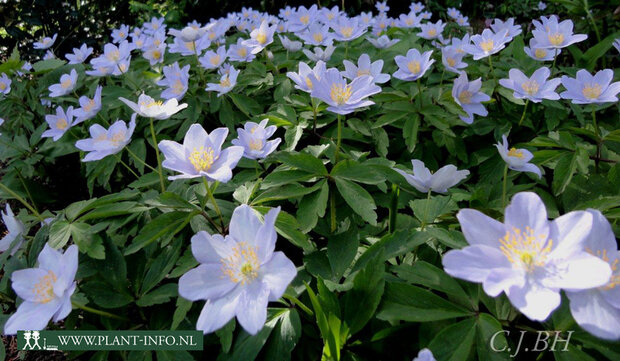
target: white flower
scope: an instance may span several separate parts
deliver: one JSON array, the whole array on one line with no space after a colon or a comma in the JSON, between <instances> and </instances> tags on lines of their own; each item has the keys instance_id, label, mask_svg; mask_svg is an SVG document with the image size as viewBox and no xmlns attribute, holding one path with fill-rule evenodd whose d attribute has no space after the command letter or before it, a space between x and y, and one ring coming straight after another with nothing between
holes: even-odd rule
<instances>
[{"instance_id":1,"label":"white flower","mask_svg":"<svg viewBox=\"0 0 620 361\"><path fill-rule=\"evenodd\" d=\"M119 97L120 100L130 107L133 111L146 118L163 119L167 119L176 113L186 108L188 105L184 103L179 105L175 97L164 102L160 101L156 101L151 97L143 93L139 96L137 104L122 97Z\"/></svg>"},{"instance_id":2,"label":"white flower","mask_svg":"<svg viewBox=\"0 0 620 361\"><path fill-rule=\"evenodd\" d=\"M425 193L432 191L439 193L446 193L448 189L454 186L467 177L471 173L467 170L459 170L453 165L446 165L433 173L426 167L422 161L415 159L412 160L413 170L413 175L397 168L392 168L405 177L408 183L419 191Z\"/></svg>"},{"instance_id":3,"label":"white flower","mask_svg":"<svg viewBox=\"0 0 620 361\"><path fill-rule=\"evenodd\" d=\"M541 179L541 171L536 165L528 162L533 158L533 154L528 149L518 149L514 147L508 149L508 144L506 135L502 135L502 142L495 145L500 155L508 165L509 169L522 172L531 172L536 174Z\"/></svg>"},{"instance_id":4,"label":"white flower","mask_svg":"<svg viewBox=\"0 0 620 361\"><path fill-rule=\"evenodd\" d=\"M56 97L63 96L69 93L74 90L76 85L78 76L76 70L73 68L69 74L63 74L60 79L60 83L54 84L48 88L50 92L50 97Z\"/></svg>"},{"instance_id":5,"label":"white flower","mask_svg":"<svg viewBox=\"0 0 620 361\"><path fill-rule=\"evenodd\" d=\"M20 248L23 241L22 235L25 229L23 223L16 218L11 209L9 204L7 202L6 207L6 213L1 211L3 222L8 232L0 240L0 252L7 251L13 242L18 239L16 245L12 248L11 255L12 255Z\"/></svg>"}]
</instances>

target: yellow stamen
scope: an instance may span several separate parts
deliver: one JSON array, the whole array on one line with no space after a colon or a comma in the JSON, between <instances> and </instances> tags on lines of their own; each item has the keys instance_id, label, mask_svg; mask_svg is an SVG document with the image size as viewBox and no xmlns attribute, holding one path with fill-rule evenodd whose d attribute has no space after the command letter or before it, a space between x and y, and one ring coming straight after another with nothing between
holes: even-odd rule
<instances>
[{"instance_id":1,"label":"yellow stamen","mask_svg":"<svg viewBox=\"0 0 620 361\"><path fill-rule=\"evenodd\" d=\"M220 85L223 87L230 87L231 85L231 83L228 76L226 76L220 81Z\"/></svg>"},{"instance_id":2,"label":"yellow stamen","mask_svg":"<svg viewBox=\"0 0 620 361\"><path fill-rule=\"evenodd\" d=\"M471 103L471 99L473 95L472 93L466 90L463 90L458 96L459 102L462 104L467 104Z\"/></svg>"},{"instance_id":3,"label":"yellow stamen","mask_svg":"<svg viewBox=\"0 0 620 361\"><path fill-rule=\"evenodd\" d=\"M219 64L220 62L221 57L217 54L210 58L210 63L215 66Z\"/></svg>"},{"instance_id":4,"label":"yellow stamen","mask_svg":"<svg viewBox=\"0 0 620 361\"><path fill-rule=\"evenodd\" d=\"M488 40L481 43L480 42L480 46L483 51L488 53L488 52L492 51L492 50L494 46L494 41L491 39Z\"/></svg>"},{"instance_id":5,"label":"yellow stamen","mask_svg":"<svg viewBox=\"0 0 620 361\"><path fill-rule=\"evenodd\" d=\"M49 302L54 299L54 293L53 288L55 281L56 283L57 278L53 271L49 270L47 274L39 278L38 282L33 286L32 291L34 295L36 302L44 304Z\"/></svg>"},{"instance_id":6,"label":"yellow stamen","mask_svg":"<svg viewBox=\"0 0 620 361\"><path fill-rule=\"evenodd\" d=\"M247 55L247 49L244 47L239 47L237 51L237 54L241 57L246 57Z\"/></svg>"},{"instance_id":7,"label":"yellow stamen","mask_svg":"<svg viewBox=\"0 0 620 361\"><path fill-rule=\"evenodd\" d=\"M67 128L68 126L67 120L64 118L58 118L56 122L56 128L60 130L63 130Z\"/></svg>"},{"instance_id":8,"label":"yellow stamen","mask_svg":"<svg viewBox=\"0 0 620 361\"><path fill-rule=\"evenodd\" d=\"M240 283L243 285L252 281L257 278L260 265L256 253L258 247L253 247L244 242L239 242L232 248L232 255L227 258L222 258L221 261L222 265L221 266L222 273L235 283Z\"/></svg>"},{"instance_id":9,"label":"yellow stamen","mask_svg":"<svg viewBox=\"0 0 620 361\"><path fill-rule=\"evenodd\" d=\"M344 104L348 101L352 94L352 89L350 85L338 84L336 83L331 86L330 93L331 98L336 104L340 105Z\"/></svg>"},{"instance_id":10,"label":"yellow stamen","mask_svg":"<svg viewBox=\"0 0 620 361\"><path fill-rule=\"evenodd\" d=\"M318 43L322 42L323 40L323 35L320 33L314 33L313 36L314 41Z\"/></svg>"},{"instance_id":11,"label":"yellow stamen","mask_svg":"<svg viewBox=\"0 0 620 361\"><path fill-rule=\"evenodd\" d=\"M256 39L260 44L264 44L265 43L267 39L267 35L265 33L261 32L259 32L256 37Z\"/></svg>"},{"instance_id":12,"label":"yellow stamen","mask_svg":"<svg viewBox=\"0 0 620 361\"><path fill-rule=\"evenodd\" d=\"M200 171L205 171L209 170L215 161L214 152L213 148L208 147L206 148L202 146L198 148L195 147L188 157L188 159L198 173Z\"/></svg>"},{"instance_id":13,"label":"yellow stamen","mask_svg":"<svg viewBox=\"0 0 620 361\"><path fill-rule=\"evenodd\" d=\"M371 74L370 70L366 69L358 69L357 74L358 78L360 76L369 75Z\"/></svg>"},{"instance_id":14,"label":"yellow stamen","mask_svg":"<svg viewBox=\"0 0 620 361\"><path fill-rule=\"evenodd\" d=\"M508 151L507 155L511 157L522 158L524 157L523 151L521 149L517 149L514 147L513 147Z\"/></svg>"},{"instance_id":15,"label":"yellow stamen","mask_svg":"<svg viewBox=\"0 0 620 361\"><path fill-rule=\"evenodd\" d=\"M249 142L249 146L251 150L256 150L254 151L262 150L263 148L263 141L261 140L250 140Z\"/></svg>"},{"instance_id":16,"label":"yellow stamen","mask_svg":"<svg viewBox=\"0 0 620 361\"><path fill-rule=\"evenodd\" d=\"M547 256L551 251L553 244L551 239L545 240L545 235L535 235L533 229L526 227L525 232L518 228L513 228L513 232L507 231L504 237L499 239L501 251L511 263L518 265L524 268L529 272L533 270L535 266L544 266Z\"/></svg>"},{"instance_id":17,"label":"yellow stamen","mask_svg":"<svg viewBox=\"0 0 620 361\"><path fill-rule=\"evenodd\" d=\"M420 62L416 61L410 61L407 65L408 69L412 74L416 74L420 72L421 68Z\"/></svg>"},{"instance_id":18,"label":"yellow stamen","mask_svg":"<svg viewBox=\"0 0 620 361\"><path fill-rule=\"evenodd\" d=\"M427 35L433 37L437 35L437 30L433 28L432 28L427 31Z\"/></svg>"},{"instance_id":19,"label":"yellow stamen","mask_svg":"<svg viewBox=\"0 0 620 361\"><path fill-rule=\"evenodd\" d=\"M593 84L587 84L583 87L582 92L583 95L588 99L596 99L600 96L602 92L602 88L599 84L595 83Z\"/></svg>"},{"instance_id":20,"label":"yellow stamen","mask_svg":"<svg viewBox=\"0 0 620 361\"><path fill-rule=\"evenodd\" d=\"M455 63L456 65L456 60L453 58L447 58L446 61L450 67L454 67Z\"/></svg>"},{"instance_id":21,"label":"yellow stamen","mask_svg":"<svg viewBox=\"0 0 620 361\"><path fill-rule=\"evenodd\" d=\"M524 82L523 82L521 87L525 92L531 96L537 93L539 89L539 84L534 80L529 80Z\"/></svg>"},{"instance_id":22,"label":"yellow stamen","mask_svg":"<svg viewBox=\"0 0 620 361\"><path fill-rule=\"evenodd\" d=\"M64 89L66 89L72 86L72 80L69 78L68 78L61 82L61 87Z\"/></svg>"},{"instance_id":23,"label":"yellow stamen","mask_svg":"<svg viewBox=\"0 0 620 361\"><path fill-rule=\"evenodd\" d=\"M345 37L351 37L353 32L353 28L351 27L344 27L340 28L340 33Z\"/></svg>"},{"instance_id":24,"label":"yellow stamen","mask_svg":"<svg viewBox=\"0 0 620 361\"><path fill-rule=\"evenodd\" d=\"M304 24L308 24L309 20L309 16L308 15L304 15L300 17L300 22Z\"/></svg>"},{"instance_id":25,"label":"yellow stamen","mask_svg":"<svg viewBox=\"0 0 620 361\"><path fill-rule=\"evenodd\" d=\"M557 46L561 45L564 41L564 35L561 33L553 33L555 34L550 34L548 35L548 39L551 44L555 46Z\"/></svg>"},{"instance_id":26,"label":"yellow stamen","mask_svg":"<svg viewBox=\"0 0 620 361\"><path fill-rule=\"evenodd\" d=\"M547 51L544 49L538 48L540 49L536 49L534 53L535 53L535 57L540 59L546 57L547 55Z\"/></svg>"}]
</instances>

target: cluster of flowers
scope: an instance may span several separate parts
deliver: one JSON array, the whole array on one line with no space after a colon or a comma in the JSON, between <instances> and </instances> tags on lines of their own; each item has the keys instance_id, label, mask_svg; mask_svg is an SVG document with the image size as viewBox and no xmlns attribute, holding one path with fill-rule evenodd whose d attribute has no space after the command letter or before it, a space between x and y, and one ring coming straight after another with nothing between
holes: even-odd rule
<instances>
[{"instance_id":1,"label":"cluster of flowers","mask_svg":"<svg viewBox=\"0 0 620 361\"><path fill-rule=\"evenodd\" d=\"M113 43L106 44L101 55L90 60L89 76L120 76L130 69L132 53L140 51L152 66L163 63L167 52L197 58L202 69L219 71L220 83L206 83L206 90L225 94L234 88L239 72L229 62L250 62L273 41L275 32L296 34L298 41L279 34L280 40L287 51L300 51L304 45L315 48L303 50L315 67L299 61L298 72L287 73L296 88L329 105L327 110L343 116L375 103L367 98L381 91L381 86L393 77L402 81L418 81L433 66L432 50L423 53L415 48L393 58L399 69L392 75L382 73L383 60L372 61L368 54L362 54L355 63L344 59L342 70L327 67L336 41L347 43L372 30L368 41L382 49L399 41L382 34L390 27L420 28L418 35L441 49L443 69L458 74L451 91L454 99L468 115L460 118L470 125L476 115L487 116L483 103L491 98L480 91L482 79L468 80L463 59L469 53L475 61L498 53L523 30L511 20L496 20L480 34L449 39L443 39L444 22L421 22L432 18L421 3L411 4L411 12L393 20L386 15L389 8L385 2L377 4L378 16L367 13L349 17L338 8L282 8L279 18L247 8L203 26L195 22L182 29L166 29L163 18L155 18L130 32L128 25L112 31ZM470 246L448 252L443 259L446 272L456 277L483 284L486 293L494 297L503 292L522 313L533 320L545 320L560 303L559 289L565 289L571 300L571 310L578 323L598 337L619 339L620 306L618 302L618 253L609 222L596 210L572 212L549 223L543 202L533 193L516 194L502 224L474 210L463 210L457 215ZM227 237L200 232L192 238L192 252L201 265L180 278L179 293L189 300L207 300L196 327L208 333L218 329L235 316L247 331L254 335L265 323L267 302L277 300L297 273L294 265L282 252L274 252L276 237L274 225L279 209L270 210L262 221L250 207L243 205L234 210ZM208 133L198 124L191 125L182 143L164 140L157 145L166 157L161 166L178 173L168 179L204 177L208 181L228 182L240 158L261 159L275 151L281 139L269 140L277 129L265 120L258 124L248 121L229 147L222 149L228 135L228 128L218 128ZM13 288L24 301L4 327L8 335L23 327L45 326L51 318L56 322L70 313L70 297L75 288L74 278L78 256L74 245L63 254L46 247L39 256L39 267L13 273ZM188 90L190 66L176 63L163 67L163 76L156 84L166 88L161 93L164 103L142 93L136 102L120 98L134 113L129 124L119 119L107 129L96 123L89 128L91 138L76 141L76 148L88 152L83 161L95 161L122 151L131 140L138 115L150 119L166 119L188 106L179 102ZM516 68L498 83L514 92L514 97L532 101L569 99L576 104L616 102L620 81L612 84L613 70L605 69L593 75L580 69L576 78L547 79L553 74L543 66L528 77ZM573 34L573 22L552 16L534 20L533 37L524 51L538 61L554 61L561 49L585 39L585 35ZM56 107L56 114L45 116L50 128L42 135L57 140L70 128L96 116L102 107L100 85L92 98L80 96L80 109ZM433 174L420 160L413 160L413 175L397 169L418 191L444 193L470 174L449 164ZM506 135L496 147L510 169L541 174L540 168L528 162L534 157L527 149L508 148ZM74 69L49 88L51 99L77 92L79 81ZM8 208L3 218L10 232L0 243L0 250L7 251L24 230ZM84 45L65 56L71 64L83 63L94 51ZM227 46L226 35L233 28L248 35ZM10 94L11 79L5 74L0 75L0 94ZM468 27L468 19L452 8L448 15L460 25ZM52 47L57 35L35 44L40 50ZM566 90L559 95L554 91L561 83Z\"/></svg>"}]
</instances>

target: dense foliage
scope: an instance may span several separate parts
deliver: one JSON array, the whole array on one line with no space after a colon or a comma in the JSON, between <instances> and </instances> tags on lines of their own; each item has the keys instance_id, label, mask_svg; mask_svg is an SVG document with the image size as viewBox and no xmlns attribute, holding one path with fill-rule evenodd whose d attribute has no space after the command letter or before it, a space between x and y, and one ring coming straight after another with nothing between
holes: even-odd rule
<instances>
[{"instance_id":1,"label":"dense foliage","mask_svg":"<svg viewBox=\"0 0 620 361\"><path fill-rule=\"evenodd\" d=\"M590 307L604 316L584 317L575 306L586 299L582 292L617 292L618 277L616 236L620 231L620 155L618 46L619 32L608 23L613 14L600 5L595 20L586 2L553 4L574 27L549 34L530 20L556 23L550 12L531 7L493 10L528 21L512 23L494 20L492 30L472 30L485 27L480 9L461 9L479 17L468 19L442 2L389 19L378 3L379 14L347 17L336 8L284 9L277 18L248 8L201 24L179 25L186 15L180 9L171 23L156 17L137 25L115 28L104 48L86 40L75 44L74 35L47 23L34 35L12 27L11 35L36 38L37 55L55 49L30 65L16 46L0 68L0 194L6 231L0 246L0 322L7 336L20 323L20 307L35 307L42 329L158 330L197 329L205 331L204 352L67 352L68 358L102 360L210 360L412 360L421 349L428 348L437 360L511 360L522 330L528 332L522 344L534 345L539 331L574 331L566 350L521 351L516 359L596 360L620 358L617 329L609 331L609 322L620 321L620 310L612 302ZM77 271L57 294L59 308L48 312L36 308L57 300L48 293L27 300L20 285L31 281L23 270L42 269L51 263L74 264ZM244 305L243 298L269 303L265 320ZM515 286L534 281L539 288L519 301ZM17 357L13 338L5 336L7 351L0 347L0 357ZM209 306L239 302L234 313L205 307ZM105 17L95 18L97 31L111 33ZM601 242L610 256L596 255L594 243ZM65 40L80 50L52 46ZM551 42L547 47L530 41L533 37ZM497 242L493 253L479 244ZM508 267L497 266L497 253ZM147 5L131 4L134 11Z\"/></svg>"}]
</instances>

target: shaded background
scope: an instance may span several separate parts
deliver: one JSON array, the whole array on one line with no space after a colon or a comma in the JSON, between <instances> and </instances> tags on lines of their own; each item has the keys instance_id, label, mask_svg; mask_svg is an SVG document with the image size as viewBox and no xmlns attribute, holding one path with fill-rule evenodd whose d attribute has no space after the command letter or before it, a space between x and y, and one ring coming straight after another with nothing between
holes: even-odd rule
<instances>
[{"instance_id":1,"label":"shaded background","mask_svg":"<svg viewBox=\"0 0 620 361\"><path fill-rule=\"evenodd\" d=\"M32 49L32 42L58 32L59 38L54 46L55 53L60 57L84 43L94 47L97 52L110 38L111 30L123 24L133 26L153 16L165 16L170 27L181 27L193 19L206 24L210 19L224 16L228 13L238 11L244 6L275 14L285 6L310 5L319 3L323 6L342 6L342 0L294 1L280 0L246 0L242 1L220 0L152 0L130 1L96 0L0 0L0 61L6 59L16 44L23 59L36 60L45 52ZM435 0L423 2L434 15L433 21L445 16L446 7L457 7L464 15L469 16L471 25L477 30L483 27L485 19L515 17L518 23L528 23L542 13L537 8L538 0L505 1L491 0L484 1ZM602 37L616 29L620 20L619 0L606 1L588 1L599 29ZM596 39L583 7L584 0L563 1L562 5L547 1L546 14L554 13L574 18L583 17L586 29L578 29L590 33L590 39ZM370 10L376 15L375 0L344 0L344 9L351 15ZM394 17L409 11L410 0L389 0L390 10L388 15Z\"/></svg>"}]
</instances>

